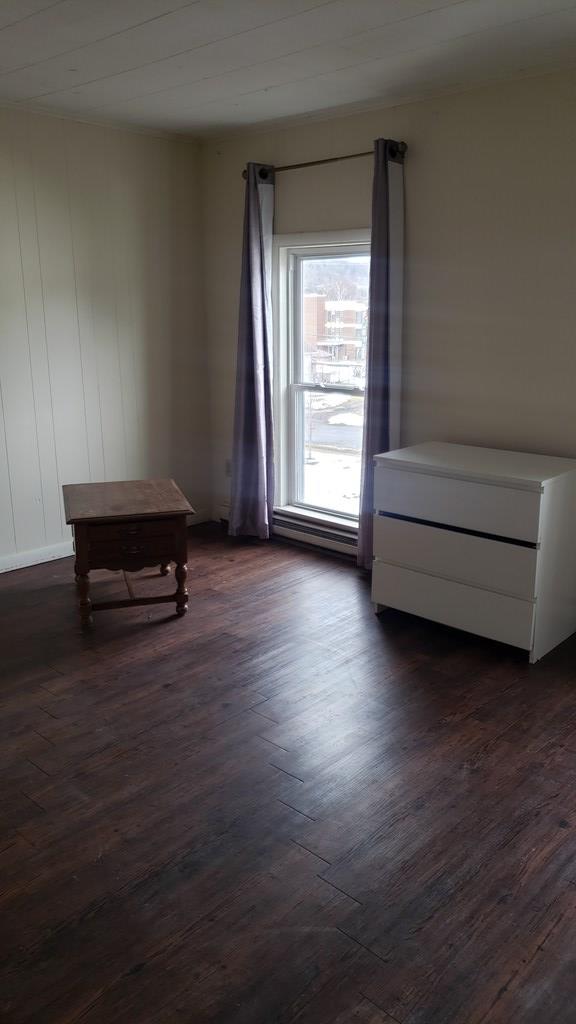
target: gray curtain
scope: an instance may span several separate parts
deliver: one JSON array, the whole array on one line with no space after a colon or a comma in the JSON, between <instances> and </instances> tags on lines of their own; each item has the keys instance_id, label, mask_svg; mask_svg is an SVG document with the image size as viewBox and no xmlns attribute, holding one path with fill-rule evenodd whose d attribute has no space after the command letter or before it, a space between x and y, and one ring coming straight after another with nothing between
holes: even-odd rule
<instances>
[{"instance_id":1,"label":"gray curtain","mask_svg":"<svg viewBox=\"0 0 576 1024\"><path fill-rule=\"evenodd\" d=\"M367 369L358 542L358 565L369 570L372 564L373 506L373 459L375 454L399 447L400 441L401 344L402 338L404 215L403 150L394 140L377 139L375 145L372 205L371 250Z\"/></svg>"},{"instance_id":2,"label":"gray curtain","mask_svg":"<svg viewBox=\"0 0 576 1024\"><path fill-rule=\"evenodd\" d=\"M251 536L266 539L271 533L274 492L273 417L272 394L272 342L271 275L274 199L274 168L250 162L247 167L236 380L236 396L232 464L231 505L229 519L229 534L235 536Z\"/></svg>"}]
</instances>

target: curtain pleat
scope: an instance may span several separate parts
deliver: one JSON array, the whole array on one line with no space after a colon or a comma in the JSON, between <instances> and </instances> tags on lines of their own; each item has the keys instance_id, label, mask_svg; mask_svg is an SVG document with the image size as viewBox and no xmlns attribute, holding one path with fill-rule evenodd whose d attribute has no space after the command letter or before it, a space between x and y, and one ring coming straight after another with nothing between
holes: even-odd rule
<instances>
[{"instance_id":1,"label":"curtain pleat","mask_svg":"<svg viewBox=\"0 0 576 1024\"><path fill-rule=\"evenodd\" d=\"M247 167L236 379L236 395L232 463L232 477L229 534L235 536L252 536L267 540L271 533L274 494L274 453L273 440L271 279L274 200L274 168L250 162Z\"/></svg>"},{"instance_id":2,"label":"curtain pleat","mask_svg":"<svg viewBox=\"0 0 576 1024\"><path fill-rule=\"evenodd\" d=\"M394 140L377 139L374 144L374 169L372 201L371 256L369 294L369 318L366 387L358 541L358 565L370 570L372 563L373 513L373 459L375 454L397 448L400 443L400 409L404 239L404 201L403 156Z\"/></svg>"}]
</instances>

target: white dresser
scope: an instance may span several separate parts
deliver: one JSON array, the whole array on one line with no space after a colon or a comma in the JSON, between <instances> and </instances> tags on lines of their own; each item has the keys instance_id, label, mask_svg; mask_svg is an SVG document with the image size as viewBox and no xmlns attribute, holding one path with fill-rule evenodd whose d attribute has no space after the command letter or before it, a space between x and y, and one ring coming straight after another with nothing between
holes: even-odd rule
<instances>
[{"instance_id":1,"label":"white dresser","mask_svg":"<svg viewBox=\"0 0 576 1024\"><path fill-rule=\"evenodd\" d=\"M528 650L534 663L576 630L576 460L435 442L431 442L375 456L373 599L378 611L388 606Z\"/></svg>"}]
</instances>

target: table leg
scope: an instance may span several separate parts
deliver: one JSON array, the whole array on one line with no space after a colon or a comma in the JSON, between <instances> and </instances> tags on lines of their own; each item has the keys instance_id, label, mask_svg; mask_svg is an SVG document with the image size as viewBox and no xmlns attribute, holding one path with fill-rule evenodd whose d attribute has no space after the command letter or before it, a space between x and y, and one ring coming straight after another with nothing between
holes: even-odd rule
<instances>
[{"instance_id":1,"label":"table leg","mask_svg":"<svg viewBox=\"0 0 576 1024\"><path fill-rule=\"evenodd\" d=\"M83 572L76 562L75 567L75 574L79 605L81 624L84 627L91 625L93 621L91 612L92 606L90 598L90 590L89 571Z\"/></svg>"},{"instance_id":2,"label":"table leg","mask_svg":"<svg viewBox=\"0 0 576 1024\"><path fill-rule=\"evenodd\" d=\"M186 615L188 600L188 591L186 586L187 572L187 563L176 563L175 576L177 583L177 589L175 594L176 604L176 615L181 616Z\"/></svg>"}]
</instances>

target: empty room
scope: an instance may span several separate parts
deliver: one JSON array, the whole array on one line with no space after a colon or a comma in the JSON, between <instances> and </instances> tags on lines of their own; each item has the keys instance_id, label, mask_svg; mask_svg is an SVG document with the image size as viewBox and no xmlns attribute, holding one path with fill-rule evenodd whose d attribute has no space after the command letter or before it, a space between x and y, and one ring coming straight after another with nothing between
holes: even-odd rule
<instances>
[{"instance_id":1,"label":"empty room","mask_svg":"<svg viewBox=\"0 0 576 1024\"><path fill-rule=\"evenodd\" d=\"M17 1024L575 1024L576 979L576 0L0 0L0 1022Z\"/></svg>"}]
</instances>

